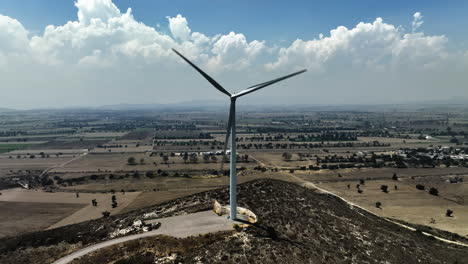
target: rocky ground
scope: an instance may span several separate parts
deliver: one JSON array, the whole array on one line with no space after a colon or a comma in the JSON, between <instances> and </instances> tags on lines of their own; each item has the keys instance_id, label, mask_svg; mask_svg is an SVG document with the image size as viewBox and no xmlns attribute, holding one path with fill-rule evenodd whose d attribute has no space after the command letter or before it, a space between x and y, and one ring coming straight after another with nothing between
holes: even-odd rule
<instances>
[{"instance_id":1,"label":"rocky ground","mask_svg":"<svg viewBox=\"0 0 468 264\"><path fill-rule=\"evenodd\" d=\"M447 244L421 234L404 229L396 225L357 209L353 209L339 199L329 195L319 194L291 183L266 179L254 181L239 185L239 205L255 212L259 219L256 225L233 232L183 239L175 239L168 237L156 237L129 242L102 250L75 261L74 263L115 263L119 264L142 263L290 263L468 263L468 248ZM138 219L163 217L210 209L215 198L222 203L228 202L228 189L220 189L193 195L175 200L153 207L131 212L127 214L30 234L0 240L0 263L47 263L78 248L108 239L120 229L129 227ZM143 232L136 227L132 232Z\"/></svg>"}]
</instances>

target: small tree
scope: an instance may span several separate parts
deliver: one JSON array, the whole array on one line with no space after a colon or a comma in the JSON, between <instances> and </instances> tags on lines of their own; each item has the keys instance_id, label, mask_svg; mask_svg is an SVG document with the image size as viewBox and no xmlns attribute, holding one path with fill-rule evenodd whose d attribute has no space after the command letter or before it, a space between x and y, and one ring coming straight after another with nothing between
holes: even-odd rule
<instances>
[{"instance_id":1,"label":"small tree","mask_svg":"<svg viewBox=\"0 0 468 264\"><path fill-rule=\"evenodd\" d=\"M425 190L425 186L421 184L417 184L416 187L416 189L421 190Z\"/></svg>"},{"instance_id":2,"label":"small tree","mask_svg":"<svg viewBox=\"0 0 468 264\"><path fill-rule=\"evenodd\" d=\"M437 188L431 187L429 191L430 194L433 195L438 196L439 192Z\"/></svg>"},{"instance_id":3,"label":"small tree","mask_svg":"<svg viewBox=\"0 0 468 264\"><path fill-rule=\"evenodd\" d=\"M376 202L376 207L380 209L382 204L380 203L382 202Z\"/></svg>"},{"instance_id":4,"label":"small tree","mask_svg":"<svg viewBox=\"0 0 468 264\"><path fill-rule=\"evenodd\" d=\"M163 157L164 163L167 164L168 164L169 158L170 157L166 155L164 156Z\"/></svg>"},{"instance_id":5,"label":"small tree","mask_svg":"<svg viewBox=\"0 0 468 264\"><path fill-rule=\"evenodd\" d=\"M392 177L392 180L397 181L398 179L398 177L396 173L394 173Z\"/></svg>"},{"instance_id":6,"label":"small tree","mask_svg":"<svg viewBox=\"0 0 468 264\"><path fill-rule=\"evenodd\" d=\"M383 191L381 192L388 193L388 186L386 185L381 185L380 189Z\"/></svg>"},{"instance_id":7,"label":"small tree","mask_svg":"<svg viewBox=\"0 0 468 264\"><path fill-rule=\"evenodd\" d=\"M364 179L360 179L359 182L361 185L365 185L365 180Z\"/></svg>"},{"instance_id":8,"label":"small tree","mask_svg":"<svg viewBox=\"0 0 468 264\"><path fill-rule=\"evenodd\" d=\"M147 171L145 174L145 176L152 179L153 177L154 179L154 172L152 171Z\"/></svg>"},{"instance_id":9,"label":"small tree","mask_svg":"<svg viewBox=\"0 0 468 264\"><path fill-rule=\"evenodd\" d=\"M452 217L453 211L451 209L447 209L446 214L447 217Z\"/></svg>"},{"instance_id":10,"label":"small tree","mask_svg":"<svg viewBox=\"0 0 468 264\"><path fill-rule=\"evenodd\" d=\"M136 161L134 157L129 157L127 160L128 165L136 165Z\"/></svg>"},{"instance_id":11,"label":"small tree","mask_svg":"<svg viewBox=\"0 0 468 264\"><path fill-rule=\"evenodd\" d=\"M103 213L102 211L103 218L106 218L110 216L110 212L106 211L104 211Z\"/></svg>"}]
</instances>

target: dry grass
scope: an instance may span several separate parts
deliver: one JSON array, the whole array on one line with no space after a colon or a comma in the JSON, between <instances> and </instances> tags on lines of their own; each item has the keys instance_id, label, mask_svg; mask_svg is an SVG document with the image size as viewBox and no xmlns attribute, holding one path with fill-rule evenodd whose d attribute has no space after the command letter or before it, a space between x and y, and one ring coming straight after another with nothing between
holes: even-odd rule
<instances>
[{"instance_id":1,"label":"dry grass","mask_svg":"<svg viewBox=\"0 0 468 264\"><path fill-rule=\"evenodd\" d=\"M26 227L43 216L48 225L41 225L42 228L54 228L70 224L77 223L93 219L102 218L102 211L108 211L113 215L118 213L131 203L141 193L137 192L126 193L124 194L118 192L115 194L118 202L118 207L112 209L111 202L112 193L80 193L78 198L74 192L56 192L52 193L41 191L18 189L13 189L3 190L0 198L0 202L5 203L4 207L5 211L12 210L19 204L26 204L17 211L26 214L30 214L31 219L25 217L25 222L20 224L15 222L15 220L7 221L13 226L20 228ZM74 210L66 214L55 215L53 208L56 203L58 210L63 207L67 209L66 203L71 208L77 208ZM50 218L46 210L39 210L39 209L45 206L52 208L50 211L53 216L54 221L46 220ZM99 205L95 207L91 205L91 199L96 199ZM36 203L39 211L29 210L28 207L35 208Z\"/></svg>"},{"instance_id":2,"label":"dry grass","mask_svg":"<svg viewBox=\"0 0 468 264\"><path fill-rule=\"evenodd\" d=\"M43 230L49 226L68 216L84 207L84 204L57 203L38 203L36 202L32 203L26 202L0 202L0 237L19 235L27 232L31 232Z\"/></svg>"},{"instance_id":3,"label":"dry grass","mask_svg":"<svg viewBox=\"0 0 468 264\"><path fill-rule=\"evenodd\" d=\"M430 195L427 190L423 191L417 190L414 185L407 184L399 181L385 180L379 180L375 181L367 181L360 187L364 193L358 194L356 186L357 182L333 182L318 184L319 187L326 189L343 197L348 200L357 204L381 216L393 218L420 225L426 225L458 234L462 236L468 236L468 207L456 203L439 196ZM448 208L454 211L454 217L446 217L445 213ZM389 193L385 193L380 189L381 185L387 185L389 189ZM376 207L376 202L382 202L381 210ZM350 189L346 188L348 184L352 185ZM396 184L398 186L398 190L393 189ZM435 219L435 223L431 223L431 218Z\"/></svg>"}]
</instances>

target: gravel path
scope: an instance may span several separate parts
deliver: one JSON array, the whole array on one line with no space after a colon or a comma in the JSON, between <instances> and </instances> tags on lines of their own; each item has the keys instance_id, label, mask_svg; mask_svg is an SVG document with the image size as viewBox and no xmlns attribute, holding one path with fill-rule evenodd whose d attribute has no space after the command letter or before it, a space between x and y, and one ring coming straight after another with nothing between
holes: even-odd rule
<instances>
[{"instance_id":1,"label":"gravel path","mask_svg":"<svg viewBox=\"0 0 468 264\"><path fill-rule=\"evenodd\" d=\"M144 233L122 237L110 240L84 248L62 258L52 263L55 264L64 264L69 263L73 260L80 257L97 250L117 244L132 240L158 235L165 235L182 238L192 236L196 236L200 234L212 233L222 231L228 231L233 229L233 221L231 221L225 216L219 216L210 210L186 215L177 216L145 221L147 223L153 223L160 222L161 224L160 228L156 230Z\"/></svg>"}]
</instances>

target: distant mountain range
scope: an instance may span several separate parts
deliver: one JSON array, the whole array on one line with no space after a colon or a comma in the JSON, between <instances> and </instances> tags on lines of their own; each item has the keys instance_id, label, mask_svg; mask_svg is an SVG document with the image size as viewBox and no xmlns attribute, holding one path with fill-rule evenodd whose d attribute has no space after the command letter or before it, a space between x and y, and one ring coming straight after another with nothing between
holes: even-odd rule
<instances>
[{"instance_id":1,"label":"distant mountain range","mask_svg":"<svg viewBox=\"0 0 468 264\"><path fill-rule=\"evenodd\" d=\"M15 111L15 110L7 108L0 108L0 112L10 112Z\"/></svg>"},{"instance_id":2,"label":"distant mountain range","mask_svg":"<svg viewBox=\"0 0 468 264\"><path fill-rule=\"evenodd\" d=\"M262 98L262 102L257 102L257 98L249 98L239 101L239 111L266 110L273 110L275 111L287 109L297 109L321 111L356 111L385 110L393 110L418 109L422 107L437 107L468 106L468 97L454 97L446 99L429 100L419 101L415 100L398 103L376 104L339 104L291 103L296 101L292 96L290 101L288 98ZM134 104L121 104L107 105L92 107L82 107L78 106L59 108L52 108L30 109L25 111L35 110L51 111L66 110L80 110L127 111L200 111L227 110L229 103L228 99L224 100L194 100L174 103ZM0 112L7 112L22 111L8 108L0 108Z\"/></svg>"}]
</instances>

